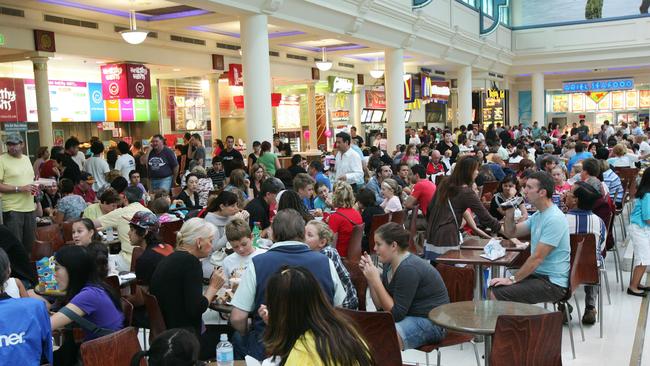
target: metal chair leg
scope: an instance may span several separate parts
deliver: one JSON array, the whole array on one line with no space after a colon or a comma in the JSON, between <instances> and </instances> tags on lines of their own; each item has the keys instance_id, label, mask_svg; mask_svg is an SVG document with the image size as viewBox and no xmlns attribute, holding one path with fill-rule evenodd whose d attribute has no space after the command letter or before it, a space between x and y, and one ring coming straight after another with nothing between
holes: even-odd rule
<instances>
[{"instance_id":1,"label":"metal chair leg","mask_svg":"<svg viewBox=\"0 0 650 366\"><path fill-rule=\"evenodd\" d=\"M614 246L611 250L614 256L615 273L616 279L616 283L620 283L619 282L618 261L617 260L618 255L617 252L616 245L614 242ZM615 242L615 239L614 240Z\"/></svg>"},{"instance_id":2,"label":"metal chair leg","mask_svg":"<svg viewBox=\"0 0 650 366\"><path fill-rule=\"evenodd\" d=\"M604 309L603 310L602 290L602 285L598 285L598 307L599 305L598 312L599 328L600 334L600 338L603 338L603 320L602 322Z\"/></svg>"},{"instance_id":3,"label":"metal chair leg","mask_svg":"<svg viewBox=\"0 0 650 366\"><path fill-rule=\"evenodd\" d=\"M577 296L574 296L574 301L575 301L578 318L578 322L581 333L583 343L585 341L583 325L582 324L582 317L580 309L579 301ZM570 318L569 321L570 323Z\"/></svg>"},{"instance_id":4,"label":"metal chair leg","mask_svg":"<svg viewBox=\"0 0 650 366\"><path fill-rule=\"evenodd\" d=\"M473 340L469 342L472 344L474 351L475 357L477 362L477 366L481 366L480 358L478 350L476 343Z\"/></svg>"},{"instance_id":5,"label":"metal chair leg","mask_svg":"<svg viewBox=\"0 0 650 366\"><path fill-rule=\"evenodd\" d=\"M602 278L600 279L601 285L601 287L603 282L604 282L607 296L608 300L608 304L611 305L610 289L609 288L608 277L607 273L605 269L600 269L601 276Z\"/></svg>"},{"instance_id":6,"label":"metal chair leg","mask_svg":"<svg viewBox=\"0 0 650 366\"><path fill-rule=\"evenodd\" d=\"M570 316L568 305L568 303L565 303L564 309L566 317L568 322L570 337L571 347L572 351L573 359L576 359L575 350L574 340L573 335L573 331Z\"/></svg>"},{"instance_id":7,"label":"metal chair leg","mask_svg":"<svg viewBox=\"0 0 650 366\"><path fill-rule=\"evenodd\" d=\"M441 360L441 353L439 349L435 350L437 351L437 366L440 366ZM429 364L428 357L428 353L427 356L427 365Z\"/></svg>"}]
</instances>

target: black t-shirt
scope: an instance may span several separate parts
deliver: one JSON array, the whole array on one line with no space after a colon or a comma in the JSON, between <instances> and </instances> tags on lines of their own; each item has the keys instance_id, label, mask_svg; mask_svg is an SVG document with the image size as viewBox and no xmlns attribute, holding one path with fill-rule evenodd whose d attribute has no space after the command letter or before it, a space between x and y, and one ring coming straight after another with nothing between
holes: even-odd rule
<instances>
[{"instance_id":1,"label":"black t-shirt","mask_svg":"<svg viewBox=\"0 0 650 366\"><path fill-rule=\"evenodd\" d=\"M43 209L48 208L55 208L60 198L60 196L57 192L54 196L50 196L47 192L43 192L43 195L41 201L41 205Z\"/></svg>"},{"instance_id":2,"label":"black t-shirt","mask_svg":"<svg viewBox=\"0 0 650 366\"><path fill-rule=\"evenodd\" d=\"M20 242L5 225L0 225L0 247L7 253L11 266L11 276L19 279L28 281L35 285L36 279L34 275L33 269L30 263L30 257L26 250Z\"/></svg>"},{"instance_id":3,"label":"black t-shirt","mask_svg":"<svg viewBox=\"0 0 650 366\"><path fill-rule=\"evenodd\" d=\"M73 160L71 156L65 153L62 163L65 168L61 178L66 178L71 180L75 185L79 183L80 179L80 174L81 172L78 164Z\"/></svg>"},{"instance_id":4,"label":"black t-shirt","mask_svg":"<svg viewBox=\"0 0 650 366\"><path fill-rule=\"evenodd\" d=\"M455 162L457 156L459 152L459 149L457 145L453 143L452 144L451 146L447 145L444 140L438 144L436 148L440 153L440 154L444 156L447 150L451 150L452 154L450 158L451 163Z\"/></svg>"},{"instance_id":5,"label":"black t-shirt","mask_svg":"<svg viewBox=\"0 0 650 366\"><path fill-rule=\"evenodd\" d=\"M362 239L362 250L369 251L369 241L368 237L370 234L373 216L380 215L385 213L384 209L379 206L373 206L367 207L363 210L361 215L364 223L364 235Z\"/></svg>"},{"instance_id":6,"label":"black t-shirt","mask_svg":"<svg viewBox=\"0 0 650 366\"><path fill-rule=\"evenodd\" d=\"M249 214L249 224L252 229L255 222L259 222L262 230L270 226L269 209L269 205L264 201L262 197L255 198L246 205L245 209Z\"/></svg>"},{"instance_id":7,"label":"black t-shirt","mask_svg":"<svg viewBox=\"0 0 650 366\"><path fill-rule=\"evenodd\" d=\"M364 141L362 137L358 135L355 136L351 138L354 139L357 141L357 146L361 147L362 146Z\"/></svg>"},{"instance_id":8,"label":"black t-shirt","mask_svg":"<svg viewBox=\"0 0 650 366\"><path fill-rule=\"evenodd\" d=\"M251 159L251 166L257 162L257 158L258 158L254 153L250 153L248 156L249 159Z\"/></svg>"},{"instance_id":9,"label":"black t-shirt","mask_svg":"<svg viewBox=\"0 0 650 366\"><path fill-rule=\"evenodd\" d=\"M222 159L225 173L228 178L233 169L234 161L237 160L243 162L243 157L240 152L234 149L230 151L226 149L221 151L220 156Z\"/></svg>"},{"instance_id":10,"label":"black t-shirt","mask_svg":"<svg viewBox=\"0 0 650 366\"><path fill-rule=\"evenodd\" d=\"M149 286L154 272L158 264L162 259L171 254L175 250L170 245L164 244L159 244L157 245L147 247L140 257L138 259L135 265L135 273L138 280L142 282L145 286Z\"/></svg>"},{"instance_id":11,"label":"black t-shirt","mask_svg":"<svg viewBox=\"0 0 650 366\"><path fill-rule=\"evenodd\" d=\"M291 173L293 178L294 177L300 173L307 173L305 169L300 166L296 165L293 165L288 168L288 169Z\"/></svg>"}]
</instances>

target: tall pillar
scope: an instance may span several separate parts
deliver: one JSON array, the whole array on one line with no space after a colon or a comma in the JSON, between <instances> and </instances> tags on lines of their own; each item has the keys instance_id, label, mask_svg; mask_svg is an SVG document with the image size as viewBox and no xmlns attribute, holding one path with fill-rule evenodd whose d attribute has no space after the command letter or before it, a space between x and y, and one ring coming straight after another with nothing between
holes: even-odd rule
<instances>
[{"instance_id":1,"label":"tall pillar","mask_svg":"<svg viewBox=\"0 0 650 366\"><path fill-rule=\"evenodd\" d=\"M53 134L51 117L49 88L47 63L49 59L46 57L38 57L36 58L32 58L36 97L38 121L39 139L40 146L52 147L53 143Z\"/></svg>"},{"instance_id":2,"label":"tall pillar","mask_svg":"<svg viewBox=\"0 0 650 366\"><path fill-rule=\"evenodd\" d=\"M532 74L532 83L531 92L532 106L531 125L534 121L538 121L540 126L544 126L546 125L544 108L545 104L544 76L544 74L540 72L536 72Z\"/></svg>"},{"instance_id":3,"label":"tall pillar","mask_svg":"<svg viewBox=\"0 0 650 366\"><path fill-rule=\"evenodd\" d=\"M253 140L273 142L273 132L271 98L271 83L267 20L267 15L261 14L240 17L241 42L244 80L244 92L245 114L247 131L246 142L248 148L251 152Z\"/></svg>"},{"instance_id":4,"label":"tall pillar","mask_svg":"<svg viewBox=\"0 0 650 366\"><path fill-rule=\"evenodd\" d=\"M318 145L317 141L318 133L316 117L316 106L315 99L316 95L315 88L315 83L309 83L308 86L307 100L308 120L308 130L310 131L309 144L309 151L315 152L318 151ZM302 151L308 151L307 149L303 148Z\"/></svg>"},{"instance_id":5,"label":"tall pillar","mask_svg":"<svg viewBox=\"0 0 650 366\"><path fill-rule=\"evenodd\" d=\"M386 49L385 54L385 83L386 105L387 136L388 144L388 150L391 151L399 144L405 144L404 97L404 88L403 49Z\"/></svg>"},{"instance_id":6,"label":"tall pillar","mask_svg":"<svg viewBox=\"0 0 650 366\"><path fill-rule=\"evenodd\" d=\"M459 125L466 125L473 122L472 113L472 66L462 66L458 71L457 85L458 91L458 119Z\"/></svg>"},{"instance_id":7,"label":"tall pillar","mask_svg":"<svg viewBox=\"0 0 650 366\"><path fill-rule=\"evenodd\" d=\"M209 83L209 100L210 112L211 124L210 122L211 133L213 141L217 139L223 139L221 135L221 118L220 113L219 90L219 81L220 73L214 73L207 76ZM215 147L213 143L213 148Z\"/></svg>"}]
</instances>

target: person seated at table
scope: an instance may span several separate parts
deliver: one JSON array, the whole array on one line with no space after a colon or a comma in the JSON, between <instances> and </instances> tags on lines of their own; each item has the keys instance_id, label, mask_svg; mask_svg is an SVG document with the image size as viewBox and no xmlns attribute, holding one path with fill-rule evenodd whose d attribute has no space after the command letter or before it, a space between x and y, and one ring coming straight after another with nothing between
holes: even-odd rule
<instances>
[{"instance_id":1,"label":"person seated at table","mask_svg":"<svg viewBox=\"0 0 650 366\"><path fill-rule=\"evenodd\" d=\"M2 275L0 275L0 294L4 293L6 295L11 298L15 299L20 298L29 297L29 296L25 287L21 280L17 278L11 276L12 271L9 259L6 253L0 247L0 249L6 258L6 264L1 263L4 259L0 258L0 273L4 274L4 272L7 272L7 277L2 281ZM1 269L6 266L6 270ZM2 300L2 295L0 296L0 300Z\"/></svg>"},{"instance_id":2,"label":"person seated at table","mask_svg":"<svg viewBox=\"0 0 650 366\"><path fill-rule=\"evenodd\" d=\"M282 194L278 202L278 211L289 208L292 208L300 213L305 223L306 223L314 219L314 215L310 214L304 204L304 202L298 193L292 190L285 190Z\"/></svg>"},{"instance_id":3,"label":"person seated at table","mask_svg":"<svg viewBox=\"0 0 650 366\"><path fill-rule=\"evenodd\" d=\"M141 177L139 172L135 170L131 170L128 175L129 179L129 186L133 186L137 187L142 191L143 195L147 193L147 192L144 186L141 182Z\"/></svg>"},{"instance_id":4,"label":"person seated at table","mask_svg":"<svg viewBox=\"0 0 650 366\"><path fill-rule=\"evenodd\" d=\"M247 222L240 218L235 218L226 224L225 229L225 236L234 252L227 256L223 262L223 266L225 279L233 288L238 285L241 278L248 265L254 257L266 251L254 246L252 232Z\"/></svg>"},{"instance_id":5,"label":"person seated at table","mask_svg":"<svg viewBox=\"0 0 650 366\"><path fill-rule=\"evenodd\" d=\"M428 313L435 307L449 303L449 297L444 283L439 273L428 261L408 252L409 232L404 229L402 225L390 222L379 227L375 233L375 250L379 260L383 265L383 273L376 267L368 254L365 252L358 264L368 282L371 297L377 309L391 312L395 320L399 343L401 350L412 349L428 344L437 343L443 340L447 334L446 329L434 324L428 317Z\"/></svg>"},{"instance_id":6,"label":"person seated at table","mask_svg":"<svg viewBox=\"0 0 650 366\"><path fill-rule=\"evenodd\" d=\"M345 308L356 310L359 305L356 289L353 284L349 272L343 263L341 258L336 249L330 246L330 244L335 236L327 224L320 220L313 220L308 222L305 228L305 243L309 246L311 250L319 252L326 255L333 263L337 271L337 273L346 292L346 296L341 306Z\"/></svg>"},{"instance_id":7,"label":"person seated at table","mask_svg":"<svg viewBox=\"0 0 650 366\"><path fill-rule=\"evenodd\" d=\"M233 340L236 359L243 359L244 355L249 355L259 360L265 358L265 350L260 338L264 333L265 325L257 311L264 301L268 278L284 264L307 267L314 274L323 291L324 296L336 306L340 306L345 298L345 292L333 263L324 255L314 252L304 243L305 231L305 225L299 213L292 209L285 209L278 212L272 224L273 246L267 252L254 257L247 267L232 300L233 308L230 319L231 324L236 331ZM252 325L249 330L248 319L251 312L253 316Z\"/></svg>"},{"instance_id":8,"label":"person seated at table","mask_svg":"<svg viewBox=\"0 0 650 366\"><path fill-rule=\"evenodd\" d=\"M325 211L329 211L333 208L330 197L330 191L326 184L322 182L317 182L314 186L314 191L316 192L316 196L314 200L314 208L318 210Z\"/></svg>"},{"instance_id":9,"label":"person seated at table","mask_svg":"<svg viewBox=\"0 0 650 366\"><path fill-rule=\"evenodd\" d=\"M489 228L494 232L498 232L501 227L499 220L490 215L478 196L472 189L472 185L478 175L479 167L479 162L475 157L465 156L456 161L456 165L451 175L445 179L437 186L436 193L431 201L427 210L428 214L425 247L425 257L430 260L434 260L438 256L454 249L458 249L460 245L459 231L463 215L469 207L482 226Z\"/></svg>"},{"instance_id":10,"label":"person seated at table","mask_svg":"<svg viewBox=\"0 0 650 366\"><path fill-rule=\"evenodd\" d=\"M56 212L55 209L58 202L61 197L60 193L58 191L58 185L54 184L46 187L42 190L43 194L40 202L43 212L43 216L54 216Z\"/></svg>"},{"instance_id":11,"label":"person seated at table","mask_svg":"<svg viewBox=\"0 0 650 366\"><path fill-rule=\"evenodd\" d=\"M102 240L97 231L94 225L93 221L87 218L82 218L74 221L72 225L72 239L75 245L83 246L86 247L92 243L97 242L101 243Z\"/></svg>"},{"instance_id":12,"label":"person seated at table","mask_svg":"<svg viewBox=\"0 0 650 366\"><path fill-rule=\"evenodd\" d=\"M552 200L554 189L554 182L550 174L543 172L535 172L528 178L524 192L529 202L538 210L524 222L516 223L514 219L514 207L506 208L503 233L510 238L517 238L530 235L530 256L514 276L507 278L493 278L490 282L492 289L491 295L493 299L534 304L544 302L554 303L562 299L566 294L569 284L570 258L570 244L568 223L564 214Z\"/></svg>"},{"instance_id":13,"label":"person seated at table","mask_svg":"<svg viewBox=\"0 0 650 366\"><path fill-rule=\"evenodd\" d=\"M555 186L554 193L562 195L566 192L571 190L571 185L566 180L565 168L562 166L557 166L551 170L551 174L553 178Z\"/></svg>"},{"instance_id":14,"label":"person seated at table","mask_svg":"<svg viewBox=\"0 0 650 366\"><path fill-rule=\"evenodd\" d=\"M252 229L256 221L260 224L260 228L263 232L261 236L266 237L266 230L270 225L270 207L276 205L276 197L281 190L284 189L282 182L275 178L269 178L262 183L259 197L253 199L246 204L245 209L249 214L249 225Z\"/></svg>"},{"instance_id":15,"label":"person seated at table","mask_svg":"<svg viewBox=\"0 0 650 366\"><path fill-rule=\"evenodd\" d=\"M334 185L334 191L332 201L337 210L328 217L328 225L335 234L335 247L341 257L347 257L348 247L351 235L355 225L361 224L363 220L357 210L353 208L355 204L355 197L351 185L344 181L337 181Z\"/></svg>"},{"instance_id":16,"label":"person seated at table","mask_svg":"<svg viewBox=\"0 0 650 366\"><path fill-rule=\"evenodd\" d=\"M79 218L86 207L86 203L82 197L73 193L74 188L74 184L71 180L64 178L59 182L60 190L62 194L62 198L58 201L56 209L57 209L54 219L55 222L60 223L66 221L71 221Z\"/></svg>"},{"instance_id":17,"label":"person seated at table","mask_svg":"<svg viewBox=\"0 0 650 366\"><path fill-rule=\"evenodd\" d=\"M383 200L380 205L384 210L387 213L397 212L403 210L401 199L402 190L397 181L391 178L386 178L381 184L381 189Z\"/></svg>"},{"instance_id":18,"label":"person seated at table","mask_svg":"<svg viewBox=\"0 0 650 366\"><path fill-rule=\"evenodd\" d=\"M66 295L63 302L68 304L50 317L52 330L61 329L72 322L83 329L85 341L97 338L108 333L122 329L124 321L119 298L108 285L104 283L100 277L93 254L85 246L64 246L55 254L56 268L54 276L57 282L59 289L65 291ZM94 332L86 326L84 322L79 322L77 318L82 318L99 328L100 332Z\"/></svg>"},{"instance_id":19,"label":"person seated at table","mask_svg":"<svg viewBox=\"0 0 650 366\"><path fill-rule=\"evenodd\" d=\"M517 178L513 175L508 175L500 182L496 193L493 197L490 203L490 209L489 211L492 216L500 220L504 218L505 210L499 205L509 200L519 196L520 187ZM528 214L522 199L515 209L515 219L517 222L524 221L528 218ZM511 196L512 191L511 188L514 188L515 196Z\"/></svg>"},{"instance_id":20,"label":"person seated at table","mask_svg":"<svg viewBox=\"0 0 650 366\"><path fill-rule=\"evenodd\" d=\"M11 272L10 261L6 252L0 247L0 284L5 284L0 286L0 314L2 314L2 321L0 321L0 332L6 340L5 346L0 348L0 359L4 365L40 365L42 358L53 364L52 343L52 337L47 308L42 301L31 298L14 298L11 294L11 288L6 286Z\"/></svg>"},{"instance_id":21,"label":"person seated at table","mask_svg":"<svg viewBox=\"0 0 650 366\"><path fill-rule=\"evenodd\" d=\"M207 310L209 304L214 301L217 292L225 282L222 268L214 269L205 292L203 290L203 272L200 260L209 256L212 251L212 242L216 229L212 224L200 218L192 218L185 222L177 234L176 250L158 263L152 276L149 289L151 294L156 296L167 328L185 328L191 330L201 341L201 359L214 358L215 347L218 336L209 332L203 332L204 326L201 315Z\"/></svg>"},{"instance_id":22,"label":"person seated at table","mask_svg":"<svg viewBox=\"0 0 650 366\"><path fill-rule=\"evenodd\" d=\"M282 266L268 279L266 297L258 312L267 325L263 338L264 345L268 354L280 356L284 365L316 366L321 365L374 365L375 361L366 342L352 322L336 311L319 287L319 283L313 273L305 267Z\"/></svg>"},{"instance_id":23,"label":"person seated at table","mask_svg":"<svg viewBox=\"0 0 650 366\"><path fill-rule=\"evenodd\" d=\"M122 201L122 197L112 188L108 188L103 191L99 197L100 202L91 204L84 209L82 216L91 220L94 220L118 208Z\"/></svg>"},{"instance_id":24,"label":"person seated at table","mask_svg":"<svg viewBox=\"0 0 650 366\"><path fill-rule=\"evenodd\" d=\"M130 365L135 366L141 365L142 360L145 359L148 366L188 366L199 365L199 357L200 345L196 336L192 333L184 329L169 329L159 334L151 344L148 350L142 350L133 355Z\"/></svg>"},{"instance_id":25,"label":"person seated at table","mask_svg":"<svg viewBox=\"0 0 650 366\"><path fill-rule=\"evenodd\" d=\"M293 190L297 192L302 200L305 208L308 210L315 210L314 203L312 197L314 193L314 187L315 181L309 174L303 173L298 173L293 180Z\"/></svg>"},{"instance_id":26,"label":"person seated at table","mask_svg":"<svg viewBox=\"0 0 650 366\"><path fill-rule=\"evenodd\" d=\"M228 180L228 185L223 189L226 191L231 191L234 189L239 189L243 194L246 202L248 202L251 196L250 193L250 180L246 177L246 173L244 169L234 169L231 173Z\"/></svg>"},{"instance_id":27,"label":"person seated at table","mask_svg":"<svg viewBox=\"0 0 650 366\"><path fill-rule=\"evenodd\" d=\"M80 180L78 184L74 188L73 193L80 196L84 199L86 203L90 204L96 202L96 194L92 187L95 182L94 177L90 174L86 172L81 172L80 176Z\"/></svg>"},{"instance_id":28,"label":"person seated at table","mask_svg":"<svg viewBox=\"0 0 650 366\"><path fill-rule=\"evenodd\" d=\"M597 265L600 267L603 263L602 251L605 247L605 241L607 238L607 231L606 226L602 219L592 212L595 204L601 197L600 192L589 184L584 182L578 182L573 185L572 189L567 192L565 205L569 209L565 216L568 223L570 234L583 234L590 233L595 235ZM594 286L585 285L585 310L582 320L582 324L595 324L596 320L596 294L597 288Z\"/></svg>"},{"instance_id":29,"label":"person seated at table","mask_svg":"<svg viewBox=\"0 0 650 366\"><path fill-rule=\"evenodd\" d=\"M165 197L160 197L155 199L150 202L148 206L151 211L158 216L158 219L161 224L164 223L176 221L180 219L179 217L173 214L169 213L170 207L170 200L169 196Z\"/></svg>"},{"instance_id":30,"label":"person seated at table","mask_svg":"<svg viewBox=\"0 0 650 366\"><path fill-rule=\"evenodd\" d=\"M135 272L136 276L143 286L148 287L152 276L159 262L174 251L173 247L166 243L162 243L158 236L158 232L160 228L160 224L156 215L151 212L145 211L140 211L135 213L129 222L130 227L129 234L131 245L140 247L144 250L135 265Z\"/></svg>"},{"instance_id":31,"label":"person seated at table","mask_svg":"<svg viewBox=\"0 0 650 366\"><path fill-rule=\"evenodd\" d=\"M176 198L177 199L183 201L184 206L189 210L194 210L201 209L199 198L198 187L198 175L191 173L187 175L185 188L181 192Z\"/></svg>"}]
</instances>

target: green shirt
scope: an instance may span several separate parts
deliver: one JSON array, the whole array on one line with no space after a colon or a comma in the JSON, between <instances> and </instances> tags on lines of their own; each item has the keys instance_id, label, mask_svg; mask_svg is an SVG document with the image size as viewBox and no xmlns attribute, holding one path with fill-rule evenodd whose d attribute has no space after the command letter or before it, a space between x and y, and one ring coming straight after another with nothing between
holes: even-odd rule
<instances>
[{"instance_id":1,"label":"green shirt","mask_svg":"<svg viewBox=\"0 0 650 366\"><path fill-rule=\"evenodd\" d=\"M278 158L277 157L274 153L269 152L265 152L264 154L257 159L257 163L263 165L266 169L267 173L271 176L274 176L276 171L276 162Z\"/></svg>"},{"instance_id":2,"label":"green shirt","mask_svg":"<svg viewBox=\"0 0 650 366\"><path fill-rule=\"evenodd\" d=\"M100 205L99 203L95 203L90 205L83 211L82 218L87 218L93 220L97 219L104 214L101 210Z\"/></svg>"}]
</instances>

